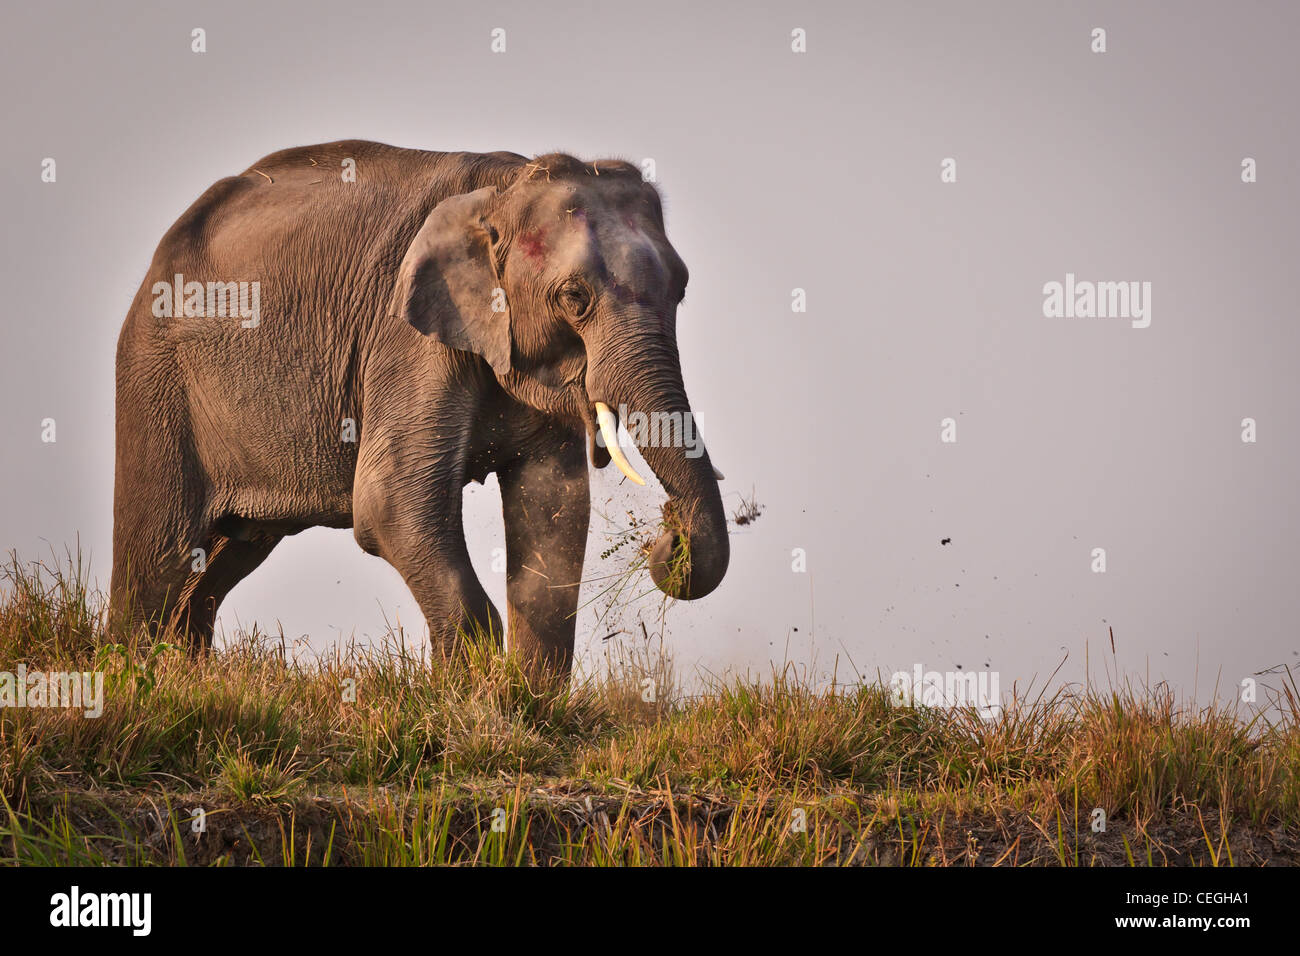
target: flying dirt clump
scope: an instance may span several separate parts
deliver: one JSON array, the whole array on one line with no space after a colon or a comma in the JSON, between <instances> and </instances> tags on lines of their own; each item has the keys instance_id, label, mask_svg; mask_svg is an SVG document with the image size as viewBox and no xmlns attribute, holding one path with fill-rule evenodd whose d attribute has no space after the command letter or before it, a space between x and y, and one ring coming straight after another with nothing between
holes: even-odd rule
<instances>
[{"instance_id":1,"label":"flying dirt clump","mask_svg":"<svg viewBox=\"0 0 1300 956\"><path fill-rule=\"evenodd\" d=\"M742 498L740 505L733 513L732 520L738 526L745 526L754 523L763 512L763 506L757 502L755 495L751 492L751 496L747 499Z\"/></svg>"}]
</instances>

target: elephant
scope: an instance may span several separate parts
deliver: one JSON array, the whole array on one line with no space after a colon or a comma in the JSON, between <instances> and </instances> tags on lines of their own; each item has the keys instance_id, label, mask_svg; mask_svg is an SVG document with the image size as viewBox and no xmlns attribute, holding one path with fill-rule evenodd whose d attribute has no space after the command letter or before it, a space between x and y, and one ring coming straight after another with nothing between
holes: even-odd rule
<instances>
[{"instance_id":1,"label":"elephant","mask_svg":"<svg viewBox=\"0 0 1300 956\"><path fill-rule=\"evenodd\" d=\"M679 360L675 321L689 272L666 236L660 196L636 166L621 160L585 162L566 154L434 152L352 140L279 151L212 185L165 233L121 329L116 352L116 455L111 606L125 603L136 621L175 629L193 650L210 648L218 606L231 589L265 560L282 538L312 527L351 528L361 548L399 571L425 617L434 647L455 648L466 632L503 636L533 673L570 673L590 509L588 468L615 464L634 481L643 482L618 446L618 422L636 413L692 421ZM648 441L640 451L668 495L665 526L646 557L652 581L671 598L695 600L717 589L729 565L729 541L717 472L703 446ZM494 472L499 480L506 530L507 628L472 568L462 521L462 489Z\"/></svg>"}]
</instances>

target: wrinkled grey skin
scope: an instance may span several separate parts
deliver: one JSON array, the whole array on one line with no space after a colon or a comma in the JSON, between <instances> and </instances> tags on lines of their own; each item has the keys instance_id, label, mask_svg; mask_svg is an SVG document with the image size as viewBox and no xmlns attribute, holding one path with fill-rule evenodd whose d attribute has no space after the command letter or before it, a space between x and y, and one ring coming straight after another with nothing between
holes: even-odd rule
<instances>
[{"instance_id":1,"label":"wrinkled grey skin","mask_svg":"<svg viewBox=\"0 0 1300 956\"><path fill-rule=\"evenodd\" d=\"M589 517L587 457L604 467L609 454L596 444L595 401L647 412L689 412L677 351L675 323L688 272L665 236L659 197L632 166L618 161L583 163L569 156L426 152L350 140L278 152L208 189L165 235L120 333L117 355L117 447L112 595L141 619L184 627L196 649L210 643L217 606L234 585L266 559L281 538L312 526L351 527L360 546L399 570L427 618L433 640L451 644L473 622L502 635L502 622L471 567L462 526L462 487L496 471L505 508L509 641L532 667L568 674ZM676 598L696 599L718 587L729 561L725 516L707 452L693 459L680 447L646 447L641 452L664 486L690 547L690 576L668 575L664 562L681 539L666 531L650 555L652 578ZM246 329L237 317L155 316L155 285L180 273L190 282L260 282L260 325ZM340 178L344 158L356 160L356 183ZM357 441L342 441L346 419L355 421ZM204 549L207 568L196 572L194 549ZM504 290L505 312L492 309L497 289Z\"/></svg>"}]
</instances>

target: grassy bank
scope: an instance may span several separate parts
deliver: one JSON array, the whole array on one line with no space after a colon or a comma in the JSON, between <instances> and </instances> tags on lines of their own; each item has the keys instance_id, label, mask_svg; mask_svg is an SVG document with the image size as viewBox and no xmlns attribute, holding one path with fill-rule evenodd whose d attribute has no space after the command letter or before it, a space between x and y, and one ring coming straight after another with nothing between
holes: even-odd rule
<instances>
[{"instance_id":1,"label":"grassy bank","mask_svg":"<svg viewBox=\"0 0 1300 956\"><path fill-rule=\"evenodd\" d=\"M198 659L143 637L110 618L76 561L44 567L13 562L5 569L0 611L0 671L96 671L104 673L104 713L95 719L66 708L0 708L0 863L323 864L625 864L1252 865L1300 863L1300 707L1285 687L1277 719L1248 721L1222 707L1188 708L1165 690L1066 691L1014 701L993 721L967 711L897 706L884 686L868 685L837 694L816 693L789 671L760 680L719 684L703 697L679 700L663 666L628 663L607 677L567 689L533 690L514 660L476 644L454 661L390 650L352 650L296 662L282 643L255 637ZM1105 831L1093 830L1097 807L1105 813Z\"/></svg>"}]
</instances>

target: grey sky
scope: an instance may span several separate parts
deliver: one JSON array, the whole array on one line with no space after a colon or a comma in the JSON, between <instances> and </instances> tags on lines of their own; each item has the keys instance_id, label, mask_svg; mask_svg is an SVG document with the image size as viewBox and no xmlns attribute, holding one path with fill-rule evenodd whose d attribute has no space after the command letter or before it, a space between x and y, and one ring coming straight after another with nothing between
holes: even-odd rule
<instances>
[{"instance_id":1,"label":"grey sky","mask_svg":"<svg viewBox=\"0 0 1300 956\"><path fill-rule=\"evenodd\" d=\"M678 327L687 386L732 507L753 488L765 514L735 536L729 577L711 598L670 610L667 645L682 669L767 671L771 660L842 662L840 672L994 667L1008 686L1053 672L1079 680L1088 641L1096 674L1113 624L1121 671L1205 694L1268 666L1297 661L1297 456L1296 171L1297 8L1289 4L967 3L658 4L314 2L39 4L4 11L3 272L0 543L32 558L81 538L106 584L111 540L114 344L125 312L163 231L212 182L279 148L355 136L412 147L654 158L673 240L693 275ZM314 530L289 539L222 606L224 627L255 621L316 642L380 632L383 614L415 625L419 614L395 571L358 550L349 532ZM1043 285L1079 280L1151 282L1151 327L1105 318L1044 318ZM499 497L494 482L466 493L466 528L480 577L501 607L505 576L490 569L502 536ZM612 467L593 478L594 505L653 516L663 495L626 486ZM579 624L579 651L602 649L592 606ZM588 567L593 577L617 570L594 538ZM1258 183L1241 182L1242 158L1258 160ZM208 53L190 52L192 28L206 29ZM940 443L940 420L957 421L957 443ZM41 183L42 158L57 159L57 183ZM58 442L42 444L40 422L56 418ZM808 573L791 572L792 548L806 549ZM1240 441L1244 417L1258 421L1258 442ZM807 30L807 53L791 52L792 29ZM494 27L506 29L507 52L489 51ZM1107 53L1091 52L1093 28L1107 30ZM956 158L957 182L939 181L944 158ZM1093 548L1106 548L1107 573L1092 573ZM806 289L807 313L791 312L793 288Z\"/></svg>"}]
</instances>

